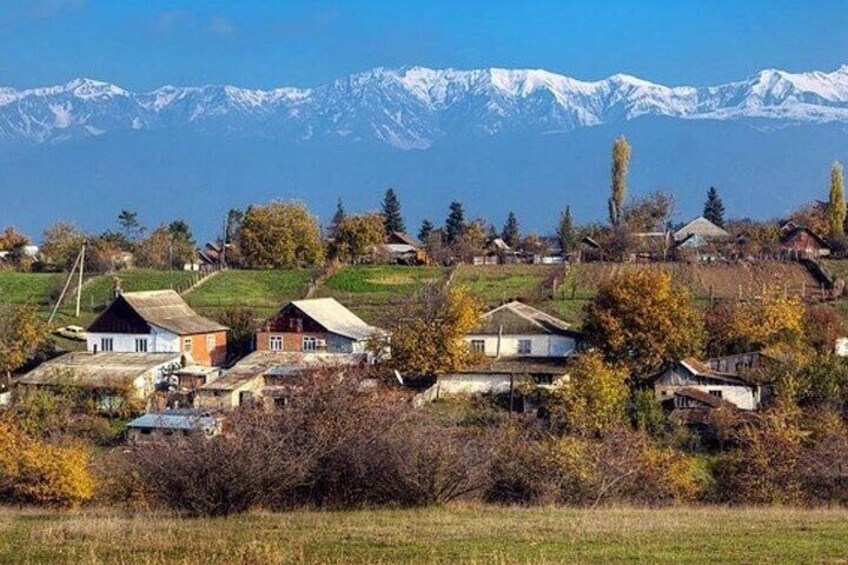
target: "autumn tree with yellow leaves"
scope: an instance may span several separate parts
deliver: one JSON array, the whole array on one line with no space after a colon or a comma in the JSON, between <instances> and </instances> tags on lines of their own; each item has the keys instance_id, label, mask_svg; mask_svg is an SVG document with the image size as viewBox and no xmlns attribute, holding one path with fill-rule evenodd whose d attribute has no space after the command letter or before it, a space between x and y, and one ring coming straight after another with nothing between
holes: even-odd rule
<instances>
[{"instance_id":1,"label":"autumn tree with yellow leaves","mask_svg":"<svg viewBox=\"0 0 848 565\"><path fill-rule=\"evenodd\" d=\"M47 327L34 306L22 304L0 306L0 379L4 379L7 385L10 381L12 373L25 365L45 342L47 338Z\"/></svg>"},{"instance_id":2,"label":"autumn tree with yellow leaves","mask_svg":"<svg viewBox=\"0 0 848 565\"><path fill-rule=\"evenodd\" d=\"M321 230L317 219L308 210L305 205L297 202L286 202L274 201L268 204L252 206L246 212L240 230L240 249L244 266L253 269L268 269L312 266L321 263L324 258L324 249L321 239Z\"/></svg>"},{"instance_id":3,"label":"autumn tree with yellow leaves","mask_svg":"<svg viewBox=\"0 0 848 565\"><path fill-rule=\"evenodd\" d=\"M636 378L649 377L665 365L690 356L701 355L705 337L701 313L692 305L688 292L681 286L673 283L670 273L646 269L620 274L601 284L596 297L586 308L584 330L590 343L598 349L609 363L625 365Z\"/></svg>"},{"instance_id":4,"label":"autumn tree with yellow leaves","mask_svg":"<svg viewBox=\"0 0 848 565\"><path fill-rule=\"evenodd\" d=\"M439 373L456 371L465 367L474 360L474 355L462 337L474 327L480 314L480 308L475 298L463 289L432 283L426 285L401 308L402 313L392 331L391 344L391 365L402 372L422 376L431 376Z\"/></svg>"}]
</instances>

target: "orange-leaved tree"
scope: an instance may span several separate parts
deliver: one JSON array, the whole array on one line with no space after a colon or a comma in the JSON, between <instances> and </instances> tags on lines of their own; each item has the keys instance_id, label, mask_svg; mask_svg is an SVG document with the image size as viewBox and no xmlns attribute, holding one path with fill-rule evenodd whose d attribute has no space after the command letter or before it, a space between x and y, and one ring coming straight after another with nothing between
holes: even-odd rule
<instances>
[{"instance_id":1,"label":"orange-leaved tree","mask_svg":"<svg viewBox=\"0 0 848 565\"><path fill-rule=\"evenodd\" d=\"M670 274L657 270L642 269L623 273L601 284L596 297L586 308L584 329L591 345L596 346L608 362L625 364L635 378L648 377L667 364L702 352L704 341L703 319L700 313L692 304L688 291L674 283Z\"/></svg>"}]
</instances>

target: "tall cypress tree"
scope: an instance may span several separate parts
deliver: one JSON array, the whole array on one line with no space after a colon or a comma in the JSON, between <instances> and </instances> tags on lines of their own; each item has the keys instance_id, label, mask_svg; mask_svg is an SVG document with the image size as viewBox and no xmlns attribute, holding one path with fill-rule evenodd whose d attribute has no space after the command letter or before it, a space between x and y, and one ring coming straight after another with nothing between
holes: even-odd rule
<instances>
[{"instance_id":1,"label":"tall cypress tree","mask_svg":"<svg viewBox=\"0 0 848 565\"><path fill-rule=\"evenodd\" d=\"M577 247L578 242L577 237L577 233L574 227L572 216L570 210L570 206L566 206L565 210L561 213L557 233L563 253L573 252Z\"/></svg>"},{"instance_id":2,"label":"tall cypress tree","mask_svg":"<svg viewBox=\"0 0 848 565\"><path fill-rule=\"evenodd\" d=\"M384 220L384 228L387 235L393 232L405 232L406 230L404 221L401 212L401 205L395 191L390 187L385 194L382 205L382 212Z\"/></svg>"},{"instance_id":3,"label":"tall cypress tree","mask_svg":"<svg viewBox=\"0 0 848 565\"><path fill-rule=\"evenodd\" d=\"M631 147L622 135L614 141L612 156L612 168L611 195L608 201L609 220L611 225L618 226L622 221L627 189L626 179L631 155Z\"/></svg>"},{"instance_id":4,"label":"tall cypress tree","mask_svg":"<svg viewBox=\"0 0 848 565\"><path fill-rule=\"evenodd\" d=\"M449 209L450 211L445 223L445 233L447 241L449 244L454 242L464 231L465 227L465 219L463 205L457 201L453 201L450 205Z\"/></svg>"},{"instance_id":5,"label":"tall cypress tree","mask_svg":"<svg viewBox=\"0 0 848 565\"><path fill-rule=\"evenodd\" d=\"M419 230L418 234L418 238L420 242L425 243L434 229L434 225L428 220L424 219Z\"/></svg>"},{"instance_id":6,"label":"tall cypress tree","mask_svg":"<svg viewBox=\"0 0 848 565\"><path fill-rule=\"evenodd\" d=\"M831 177L831 182L828 206L828 215L830 236L836 238L843 236L845 232L846 209L843 180L843 172L841 164L837 161L832 164Z\"/></svg>"},{"instance_id":7,"label":"tall cypress tree","mask_svg":"<svg viewBox=\"0 0 848 565\"><path fill-rule=\"evenodd\" d=\"M718 194L715 187L711 186L708 190L703 212L703 217L720 227L725 228L725 223L724 217L725 209L722 200Z\"/></svg>"},{"instance_id":8,"label":"tall cypress tree","mask_svg":"<svg viewBox=\"0 0 848 565\"><path fill-rule=\"evenodd\" d=\"M511 247L515 247L518 245L520 237L518 221L514 213L511 210L501 232L501 238L505 243Z\"/></svg>"},{"instance_id":9,"label":"tall cypress tree","mask_svg":"<svg viewBox=\"0 0 848 565\"><path fill-rule=\"evenodd\" d=\"M339 226L346 217L346 214L341 197L337 198L337 205L336 210L331 220L329 227L329 234L331 238L335 238L337 235Z\"/></svg>"}]
</instances>

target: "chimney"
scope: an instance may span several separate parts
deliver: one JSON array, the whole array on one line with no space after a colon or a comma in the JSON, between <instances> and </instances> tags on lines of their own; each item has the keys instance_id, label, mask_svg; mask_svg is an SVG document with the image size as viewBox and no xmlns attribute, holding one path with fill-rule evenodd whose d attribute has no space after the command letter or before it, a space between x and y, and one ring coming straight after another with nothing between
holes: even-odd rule
<instances>
[{"instance_id":1,"label":"chimney","mask_svg":"<svg viewBox=\"0 0 848 565\"><path fill-rule=\"evenodd\" d=\"M123 294L122 283L120 278L116 277L114 279L114 284L111 295L112 300L116 299Z\"/></svg>"}]
</instances>

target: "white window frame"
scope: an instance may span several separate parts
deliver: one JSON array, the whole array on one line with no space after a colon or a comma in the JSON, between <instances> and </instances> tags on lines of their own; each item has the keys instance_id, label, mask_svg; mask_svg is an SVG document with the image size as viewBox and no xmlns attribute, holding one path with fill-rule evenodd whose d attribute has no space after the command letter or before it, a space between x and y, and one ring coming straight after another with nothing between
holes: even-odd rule
<instances>
[{"instance_id":1,"label":"white window frame","mask_svg":"<svg viewBox=\"0 0 848 565\"><path fill-rule=\"evenodd\" d=\"M111 337L102 337L100 346L102 352L110 352L114 350L114 339Z\"/></svg>"},{"instance_id":2,"label":"white window frame","mask_svg":"<svg viewBox=\"0 0 848 565\"><path fill-rule=\"evenodd\" d=\"M183 338L183 353L192 353L193 341L191 336L190 336Z\"/></svg>"},{"instance_id":3,"label":"white window frame","mask_svg":"<svg viewBox=\"0 0 848 565\"><path fill-rule=\"evenodd\" d=\"M216 338L215 334L206 334L206 347L208 352L213 352L216 347Z\"/></svg>"},{"instance_id":4,"label":"white window frame","mask_svg":"<svg viewBox=\"0 0 848 565\"><path fill-rule=\"evenodd\" d=\"M528 339L519 339L518 342L517 351L518 355L532 355L532 340ZM524 349L525 344L526 346L526 352Z\"/></svg>"},{"instance_id":5,"label":"white window frame","mask_svg":"<svg viewBox=\"0 0 848 565\"><path fill-rule=\"evenodd\" d=\"M270 335L269 338L269 351L283 351L283 337L279 335Z\"/></svg>"},{"instance_id":6,"label":"white window frame","mask_svg":"<svg viewBox=\"0 0 848 565\"><path fill-rule=\"evenodd\" d=\"M303 336L302 341L302 352L315 352L317 349L317 338L310 336Z\"/></svg>"},{"instance_id":7,"label":"white window frame","mask_svg":"<svg viewBox=\"0 0 848 565\"><path fill-rule=\"evenodd\" d=\"M136 353L147 353L149 346L149 342L147 338L135 338L134 343L134 349Z\"/></svg>"}]
</instances>

